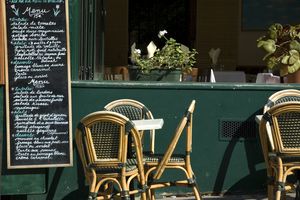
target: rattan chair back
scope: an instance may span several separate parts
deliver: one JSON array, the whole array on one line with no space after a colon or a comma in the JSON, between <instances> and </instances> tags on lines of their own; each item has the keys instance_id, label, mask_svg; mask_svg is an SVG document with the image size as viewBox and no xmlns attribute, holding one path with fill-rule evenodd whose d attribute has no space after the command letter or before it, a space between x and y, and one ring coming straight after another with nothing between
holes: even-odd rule
<instances>
[{"instance_id":1,"label":"rattan chair back","mask_svg":"<svg viewBox=\"0 0 300 200\"><path fill-rule=\"evenodd\" d=\"M175 149L182 134L184 129L186 128L186 135L187 133L186 140L186 155L188 156L188 160L190 159L190 155L192 148L192 120L193 114L195 107L195 100L193 100L189 106L180 122L177 127L174 134L172 139L166 151L165 152L163 157L157 168L156 173L155 173L153 178L155 179L159 179L162 175L164 171L167 166L170 159Z\"/></svg>"},{"instance_id":2,"label":"rattan chair back","mask_svg":"<svg viewBox=\"0 0 300 200\"><path fill-rule=\"evenodd\" d=\"M294 101L292 102L288 102L279 104L271 108L265 113L263 118L270 123L271 128L274 141L274 145L275 147L274 151L283 154L300 154L300 101Z\"/></svg>"},{"instance_id":3,"label":"rattan chair back","mask_svg":"<svg viewBox=\"0 0 300 200\"><path fill-rule=\"evenodd\" d=\"M294 102L300 101L300 90L292 89L284 89L286 90L281 90L277 92L276 92L269 97L267 102L264 107L264 113L268 110L275 105L276 105L288 102Z\"/></svg>"},{"instance_id":4,"label":"rattan chair back","mask_svg":"<svg viewBox=\"0 0 300 200\"><path fill-rule=\"evenodd\" d=\"M104 108L106 110L116 112L126 116L127 117L131 120L132 120L153 119L155 119L154 118L150 110L142 103L136 100L130 99L118 99L107 104ZM151 130L150 131L149 151L153 154L155 150L155 129ZM140 131L141 136L143 142L143 135L144 137L143 131Z\"/></svg>"},{"instance_id":5,"label":"rattan chair back","mask_svg":"<svg viewBox=\"0 0 300 200\"><path fill-rule=\"evenodd\" d=\"M139 132L135 128L132 122L126 117L118 113L109 111L98 111L85 116L80 122L76 130L76 142L84 169L86 178L90 186L90 197L97 196L100 187L107 182L112 182L119 187L119 195L122 197L127 196L131 193L138 193L140 190L129 191L129 183L134 177L139 177L141 187L145 185L142 150ZM127 158L128 135L131 135L135 147L136 157L131 160ZM128 183L126 177L131 177Z\"/></svg>"}]
</instances>

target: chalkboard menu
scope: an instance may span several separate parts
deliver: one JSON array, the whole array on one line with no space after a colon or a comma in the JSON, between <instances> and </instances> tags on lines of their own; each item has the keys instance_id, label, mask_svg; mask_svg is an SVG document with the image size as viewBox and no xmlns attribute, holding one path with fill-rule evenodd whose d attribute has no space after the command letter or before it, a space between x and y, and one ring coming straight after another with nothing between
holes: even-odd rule
<instances>
[{"instance_id":1,"label":"chalkboard menu","mask_svg":"<svg viewBox=\"0 0 300 200\"><path fill-rule=\"evenodd\" d=\"M6 35L5 39L6 43L6 72L7 132L7 146L8 168L32 168L72 166L72 161L71 115L70 90L70 72L68 18L68 11L67 0L5 0L6 22Z\"/></svg>"}]
</instances>

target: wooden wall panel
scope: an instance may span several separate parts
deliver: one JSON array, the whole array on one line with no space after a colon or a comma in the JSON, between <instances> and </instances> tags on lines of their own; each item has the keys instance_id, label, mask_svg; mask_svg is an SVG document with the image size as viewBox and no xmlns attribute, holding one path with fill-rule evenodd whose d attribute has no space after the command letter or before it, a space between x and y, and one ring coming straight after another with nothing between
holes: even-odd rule
<instances>
[{"instance_id":1,"label":"wooden wall panel","mask_svg":"<svg viewBox=\"0 0 300 200\"><path fill-rule=\"evenodd\" d=\"M237 51L238 44L239 22L239 1L233 0L197 0L197 42L196 46L199 53L197 63L199 68L206 68L211 66L211 61L208 53L211 48L220 48L221 52L218 64L224 65L225 70L235 70L237 65L238 55L238 49Z\"/></svg>"}]
</instances>

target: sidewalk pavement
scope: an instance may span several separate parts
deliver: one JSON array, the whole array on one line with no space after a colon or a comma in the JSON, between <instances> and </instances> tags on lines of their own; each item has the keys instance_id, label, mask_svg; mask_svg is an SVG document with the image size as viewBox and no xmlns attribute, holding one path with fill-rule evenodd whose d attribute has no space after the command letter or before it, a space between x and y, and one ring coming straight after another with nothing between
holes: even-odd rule
<instances>
[{"instance_id":1,"label":"sidewalk pavement","mask_svg":"<svg viewBox=\"0 0 300 200\"><path fill-rule=\"evenodd\" d=\"M268 197L267 199L266 194L254 194L250 195L234 195L216 196L204 195L202 196L202 200L268 200ZM170 196L166 197L162 197L157 200L194 200L196 199L192 196L188 197L183 197ZM293 193L288 193L287 196L286 200L294 200L295 196L295 194Z\"/></svg>"}]
</instances>

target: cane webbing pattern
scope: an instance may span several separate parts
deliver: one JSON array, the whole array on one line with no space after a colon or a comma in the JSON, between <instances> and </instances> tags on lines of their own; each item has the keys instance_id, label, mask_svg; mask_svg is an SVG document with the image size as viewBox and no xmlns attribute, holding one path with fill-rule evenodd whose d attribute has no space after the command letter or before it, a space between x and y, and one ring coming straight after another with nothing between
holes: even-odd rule
<instances>
[{"instance_id":1,"label":"cane webbing pattern","mask_svg":"<svg viewBox=\"0 0 300 200\"><path fill-rule=\"evenodd\" d=\"M293 102L300 102L300 90L292 89L283 89L285 90L281 90L274 93L269 97L267 102L265 106L264 107L264 113L271 108L276 105L278 105Z\"/></svg>"},{"instance_id":2,"label":"cane webbing pattern","mask_svg":"<svg viewBox=\"0 0 300 200\"><path fill-rule=\"evenodd\" d=\"M280 134L282 142L284 148L300 148L300 112L286 112L288 113L283 113L281 114L277 117Z\"/></svg>"},{"instance_id":3,"label":"cane webbing pattern","mask_svg":"<svg viewBox=\"0 0 300 200\"><path fill-rule=\"evenodd\" d=\"M122 165L115 167L107 167L101 166L101 168L98 168L97 164L91 164L90 167L94 167L95 168L97 173L121 173L121 171L123 167ZM127 162L125 164L125 171L128 172L132 171L137 169L137 163L136 159L127 159Z\"/></svg>"},{"instance_id":4,"label":"cane webbing pattern","mask_svg":"<svg viewBox=\"0 0 300 200\"><path fill-rule=\"evenodd\" d=\"M138 120L149 119L153 119L153 116L150 110L142 103L136 100L130 99L119 99L111 102L104 106L104 109L108 111L112 111L121 114L125 116L130 120ZM152 130L145 130L147 131L141 130L139 132L141 138L142 144L143 145L149 143L147 146L152 153L156 152L155 151L155 129L150 129ZM129 151L130 157L134 151L134 150L130 149ZM149 133L149 137L144 137L145 133ZM126 126L126 131L128 130L128 126ZM129 137L129 143L132 137Z\"/></svg>"},{"instance_id":5,"label":"cane webbing pattern","mask_svg":"<svg viewBox=\"0 0 300 200\"><path fill-rule=\"evenodd\" d=\"M143 115L142 110L134 106L130 105L119 105L121 106L117 106L111 109L111 111L113 111L124 115L130 119L131 120L138 120L143 118Z\"/></svg>"},{"instance_id":6,"label":"cane webbing pattern","mask_svg":"<svg viewBox=\"0 0 300 200\"><path fill-rule=\"evenodd\" d=\"M300 97L298 96L286 96L282 97L275 101L274 105L275 105L287 102L296 101L300 101Z\"/></svg>"},{"instance_id":7,"label":"cane webbing pattern","mask_svg":"<svg viewBox=\"0 0 300 200\"><path fill-rule=\"evenodd\" d=\"M157 163L161 161L164 155L165 154L154 154L156 155L146 154L145 152L144 156L144 160L145 158L146 163ZM173 154L168 161L170 163L185 163L185 157L186 155L177 154Z\"/></svg>"},{"instance_id":8,"label":"cane webbing pattern","mask_svg":"<svg viewBox=\"0 0 300 200\"><path fill-rule=\"evenodd\" d=\"M100 123L94 123L90 128L94 146L97 158L98 159L118 158L119 149L120 137L120 126L114 123L110 122L103 122L103 121Z\"/></svg>"}]
</instances>

